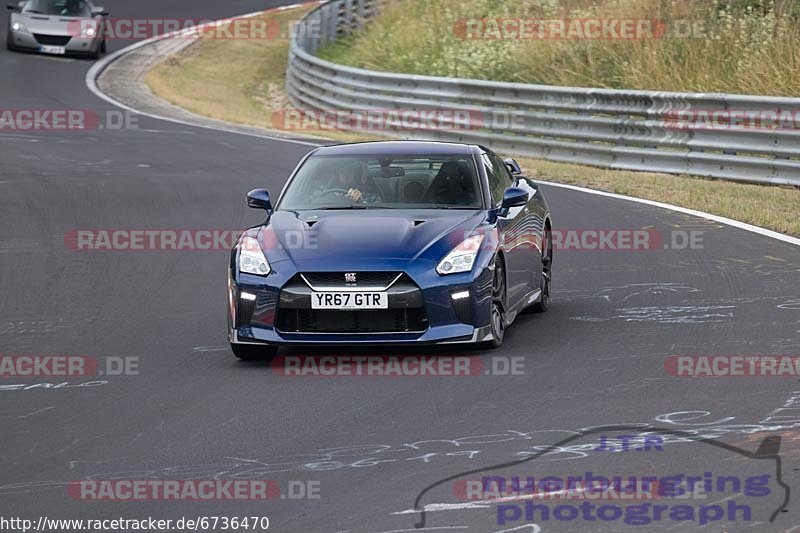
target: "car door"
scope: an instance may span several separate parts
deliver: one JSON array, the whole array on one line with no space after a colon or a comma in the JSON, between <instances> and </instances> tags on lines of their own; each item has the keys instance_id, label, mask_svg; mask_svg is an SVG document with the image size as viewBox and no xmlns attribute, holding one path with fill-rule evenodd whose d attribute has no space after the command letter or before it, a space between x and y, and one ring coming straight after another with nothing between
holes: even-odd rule
<instances>
[{"instance_id":1,"label":"car door","mask_svg":"<svg viewBox=\"0 0 800 533\"><path fill-rule=\"evenodd\" d=\"M542 256L541 246L543 245L544 222L547 214L546 207L536 184L521 175L516 175L514 185L529 192L529 199L525 215L524 229L525 235L525 267L530 274L530 289L541 289Z\"/></svg>"},{"instance_id":2,"label":"car door","mask_svg":"<svg viewBox=\"0 0 800 533\"><path fill-rule=\"evenodd\" d=\"M507 301L509 307L515 307L518 303L519 299L530 290L530 267L526 265L525 222L527 206L511 208L506 216L498 217L498 228L506 265L506 279ZM513 179L500 158L492 153L483 152L480 157L486 173L493 207L500 208L505 190L513 184Z\"/></svg>"}]
</instances>

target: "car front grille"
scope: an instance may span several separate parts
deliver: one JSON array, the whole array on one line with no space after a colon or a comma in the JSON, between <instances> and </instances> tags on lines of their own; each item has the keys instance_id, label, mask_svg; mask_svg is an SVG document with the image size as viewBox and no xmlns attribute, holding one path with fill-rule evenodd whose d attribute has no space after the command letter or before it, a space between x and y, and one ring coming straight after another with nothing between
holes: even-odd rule
<instances>
[{"instance_id":1,"label":"car front grille","mask_svg":"<svg viewBox=\"0 0 800 533\"><path fill-rule=\"evenodd\" d=\"M37 42L42 45L53 46L66 46L69 42L71 40L71 36L61 36L53 35L37 34L33 34Z\"/></svg>"},{"instance_id":2,"label":"car front grille","mask_svg":"<svg viewBox=\"0 0 800 533\"><path fill-rule=\"evenodd\" d=\"M424 309L418 308L396 308L392 309L351 311L297 309L291 309L281 310L278 314L277 326L280 331L290 333L349 333L420 332L425 330L427 326Z\"/></svg>"},{"instance_id":3,"label":"car front grille","mask_svg":"<svg viewBox=\"0 0 800 533\"><path fill-rule=\"evenodd\" d=\"M347 283L343 272L302 273L293 277L281 290L275 323L278 330L285 333L398 333L424 332L429 326L421 289L406 275L396 272L376 272L356 272L357 284ZM311 310L311 296L315 289L323 288L329 291L362 289L387 292L389 309L349 310Z\"/></svg>"},{"instance_id":4,"label":"car front grille","mask_svg":"<svg viewBox=\"0 0 800 533\"><path fill-rule=\"evenodd\" d=\"M340 272L319 272L303 273L302 276L312 288L318 288L322 287L331 288L356 288L361 287L385 289L399 276L400 272L390 272L374 271L372 272L354 272L350 273ZM344 274L351 274L355 276L355 282L349 282Z\"/></svg>"}]
</instances>

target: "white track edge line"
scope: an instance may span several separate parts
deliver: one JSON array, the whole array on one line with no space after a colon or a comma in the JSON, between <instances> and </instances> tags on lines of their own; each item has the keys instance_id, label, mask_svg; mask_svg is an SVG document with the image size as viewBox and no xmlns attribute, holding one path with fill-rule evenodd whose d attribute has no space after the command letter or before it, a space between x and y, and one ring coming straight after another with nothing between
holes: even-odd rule
<instances>
[{"instance_id":1,"label":"white track edge line","mask_svg":"<svg viewBox=\"0 0 800 533\"><path fill-rule=\"evenodd\" d=\"M94 95L119 108L139 115L192 127L197 127L212 130L225 132L289 143L310 146L321 146L324 144L256 133L215 125L196 123L176 118L164 116L135 109L117 100L101 91L97 85L96 80L108 66L121 57L137 49L174 36L186 35L195 31L197 27L191 28L152 37L133 44L110 54L95 62L85 75L85 83L87 87ZM282 11L306 5L301 3L286 6L282 6L264 11L253 12L235 17L225 18L203 26L219 25L230 21L234 18L251 18L260 14L275 11ZM310 4L319 2L310 2Z\"/></svg>"},{"instance_id":2,"label":"white track edge line","mask_svg":"<svg viewBox=\"0 0 800 533\"><path fill-rule=\"evenodd\" d=\"M544 185L558 187L610 198L629 201L660 208L682 213L706 219L788 243L793 245L800 246L800 238L787 235L771 230L729 218L720 216L697 210L686 208L672 204L617 194L563 183L538 180L534 176L532 179Z\"/></svg>"}]
</instances>

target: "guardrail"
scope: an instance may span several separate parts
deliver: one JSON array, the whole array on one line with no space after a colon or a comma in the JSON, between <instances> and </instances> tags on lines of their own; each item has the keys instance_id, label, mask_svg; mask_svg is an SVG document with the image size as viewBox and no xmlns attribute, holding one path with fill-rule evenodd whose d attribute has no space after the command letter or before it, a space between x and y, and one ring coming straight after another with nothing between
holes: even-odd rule
<instances>
[{"instance_id":1,"label":"guardrail","mask_svg":"<svg viewBox=\"0 0 800 533\"><path fill-rule=\"evenodd\" d=\"M758 183L800 185L800 99L722 94L679 93L549 86L378 72L335 64L314 56L319 48L355 31L376 14L386 0L331 0L305 15L291 44L286 86L290 101L298 108L320 111L359 112L396 110L439 111L460 111L472 117L484 117L481 126L467 125L454 120L452 129L403 129L403 124L390 124L395 136L464 142L490 146L497 151L562 162L585 164L607 168L695 175ZM731 125L731 118L759 117L754 123ZM699 123L696 118L707 116L728 124ZM779 127L791 120L792 128ZM778 121L770 125L770 117Z\"/></svg>"}]
</instances>

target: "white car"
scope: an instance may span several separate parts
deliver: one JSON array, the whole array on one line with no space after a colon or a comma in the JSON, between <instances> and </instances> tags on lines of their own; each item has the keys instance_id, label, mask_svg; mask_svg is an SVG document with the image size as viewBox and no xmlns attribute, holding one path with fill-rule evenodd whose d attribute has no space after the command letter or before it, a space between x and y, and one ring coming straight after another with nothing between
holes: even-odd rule
<instances>
[{"instance_id":1,"label":"white car","mask_svg":"<svg viewBox=\"0 0 800 533\"><path fill-rule=\"evenodd\" d=\"M15 51L26 51L57 55L78 55L97 58L106 51L105 26L108 14L103 7L96 6L88 0L27 0L14 4L9 4L8 9L12 11L9 21L7 36L7 49Z\"/></svg>"}]
</instances>

